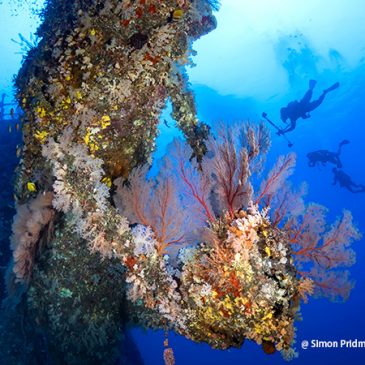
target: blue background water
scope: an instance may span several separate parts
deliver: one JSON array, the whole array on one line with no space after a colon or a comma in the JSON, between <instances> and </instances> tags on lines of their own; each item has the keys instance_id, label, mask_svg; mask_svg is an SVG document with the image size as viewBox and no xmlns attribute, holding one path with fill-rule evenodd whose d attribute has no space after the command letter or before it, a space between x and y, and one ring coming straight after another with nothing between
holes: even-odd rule
<instances>
[{"instance_id":1,"label":"blue background water","mask_svg":"<svg viewBox=\"0 0 365 365\"><path fill-rule=\"evenodd\" d=\"M213 125L221 120L231 123L246 120L259 121L264 110L274 122L279 122L279 109L292 100L301 98L307 89L309 78L318 80L313 97L319 96L322 90L337 81L341 84L340 88L328 94L322 105L306 120L299 120L296 130L288 135L294 144L293 148L298 158L296 171L292 178L294 185L306 181L309 186L307 201L314 201L329 207L329 219L334 220L345 207L353 212L354 219L361 231L365 233L365 194L353 194L332 184L332 166L308 168L306 154L311 151L321 149L336 151L340 140L348 139L351 143L343 148L342 158L343 168L356 182L365 184L365 126L365 45L363 20L365 16L365 6L361 0L335 1L326 0L319 1L260 0L254 1L223 0L222 8L218 14L218 29L195 44L198 55L195 59L197 66L189 71L198 106L199 118ZM360 365L364 363L365 349L313 349L301 350L300 345L302 340L328 340L354 339L365 340L365 281L363 273L365 265L365 249L363 240L353 244L357 254L357 263L351 269L352 278L356 280L356 285L346 303L332 303L322 299L310 299L309 304L301 306L303 321L297 323L297 346L299 357L292 364L345 364ZM265 355L259 346L247 341L240 350L216 351L203 344L195 344L171 333L170 340L178 364L218 365L223 363L252 364L284 364L280 354ZM16 38L18 31L27 36L36 24L36 20L29 21L28 9L21 11L17 17L11 17L9 7L3 4L0 8L0 47L2 56L0 60L0 89L10 93L9 81L19 66L20 56L13 54L20 48L9 39ZM163 333L133 329L132 334L140 350L146 365L162 364ZM179 134L174 127L168 128L161 122L156 158L163 156L165 145L175 136ZM266 163L271 167L277 156L289 152L285 141L273 133L272 146ZM0 127L0 143L10 156L14 156L14 150L4 148L8 135L7 126ZM9 183L9 173L1 163L1 189ZM169 119L167 110L161 118ZM3 207L5 197L1 196ZM1 247L3 253L7 248Z\"/></svg>"}]
</instances>

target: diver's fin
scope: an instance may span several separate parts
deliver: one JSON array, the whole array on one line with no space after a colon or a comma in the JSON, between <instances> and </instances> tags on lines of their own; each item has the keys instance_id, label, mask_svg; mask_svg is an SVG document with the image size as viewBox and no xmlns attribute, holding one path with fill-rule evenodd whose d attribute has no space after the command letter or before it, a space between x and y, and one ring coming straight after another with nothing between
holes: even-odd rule
<instances>
[{"instance_id":1,"label":"diver's fin","mask_svg":"<svg viewBox=\"0 0 365 365\"><path fill-rule=\"evenodd\" d=\"M341 83L337 82L335 83L331 86L323 91L325 92L323 93L326 93L330 91L332 91L336 89L341 85L339 84Z\"/></svg>"},{"instance_id":2,"label":"diver's fin","mask_svg":"<svg viewBox=\"0 0 365 365\"><path fill-rule=\"evenodd\" d=\"M341 141L339 144L338 150L337 153L338 156L341 154L342 146L350 143L350 141L345 139L346 140Z\"/></svg>"}]
</instances>

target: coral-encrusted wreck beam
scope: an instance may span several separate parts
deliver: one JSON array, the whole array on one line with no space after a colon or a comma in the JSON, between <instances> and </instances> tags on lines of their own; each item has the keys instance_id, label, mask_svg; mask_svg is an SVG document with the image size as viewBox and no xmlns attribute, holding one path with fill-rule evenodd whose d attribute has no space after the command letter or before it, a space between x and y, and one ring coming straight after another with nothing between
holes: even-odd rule
<instances>
[{"instance_id":1,"label":"coral-encrusted wreck beam","mask_svg":"<svg viewBox=\"0 0 365 365\"><path fill-rule=\"evenodd\" d=\"M180 65L189 62L192 41L215 28L215 22L209 2L202 0L192 2L171 0L165 1L154 0L122 1L54 1L49 1L44 13L44 21L37 33L41 39L37 48L31 50L16 80L19 99L25 112L24 131L25 152L22 173L23 186L28 181L32 181L41 189L47 188L47 178L40 152L43 143L49 137L57 137L66 126L74 126L74 139L85 143L92 154L104 160L106 174L112 178L127 174L134 167L147 161L154 148L160 114L169 96L173 104L173 115L192 146L195 155L200 159L205 151L204 141L208 133L208 128L197 120L193 98Z\"/></svg>"}]
</instances>

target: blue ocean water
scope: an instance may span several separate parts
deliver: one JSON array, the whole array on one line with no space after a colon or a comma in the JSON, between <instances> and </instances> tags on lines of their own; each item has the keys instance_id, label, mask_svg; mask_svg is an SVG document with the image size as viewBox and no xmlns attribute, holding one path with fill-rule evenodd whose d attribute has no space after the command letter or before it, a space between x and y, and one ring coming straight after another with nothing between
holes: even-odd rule
<instances>
[{"instance_id":1,"label":"blue ocean water","mask_svg":"<svg viewBox=\"0 0 365 365\"><path fill-rule=\"evenodd\" d=\"M361 232L365 232L365 193L354 194L338 185L332 185L333 178L332 165L312 167L308 166L307 152L323 149L336 151L340 142L345 139L351 142L343 147L341 158L343 169L356 183L365 184L365 145L364 141L365 131L365 41L359 45L359 59L351 65L341 51L332 46L324 53L319 51L314 38L308 38L300 29L295 33L273 26L280 33L279 37L273 35L273 56L280 69L280 75L270 74L270 84L278 83L277 91L267 96L263 89L267 83L258 86L250 81L253 92L238 93L236 89L230 93L229 86L218 88L199 82L199 69L203 74L208 66L198 62L191 86L195 93L199 118L212 126L222 120L228 123L262 120L261 113L266 112L272 121L280 125L280 109L291 101L300 99L307 91L309 79L315 79L317 84L314 90L314 100L326 88L338 81L341 87L327 95L322 104L312 112L309 119L298 121L296 129L287 135L294 145L289 149L285 140L275 134L275 130L270 126L272 133L272 147L267 159L267 167L272 166L279 155L294 151L297 155L297 168L291 179L295 186L306 180L309 188L306 200L322 204L329 208L328 218L330 222L340 215L343 209L351 209L355 221ZM296 346L300 356L292 364L317 364L332 365L348 363L355 365L364 364L365 348L315 348L301 349L302 341L320 340L325 341L358 340L365 341L364 327L365 323L365 282L363 271L365 264L364 239L354 244L358 262L349 269L356 285L346 303L332 303L325 299L310 299L308 304L301 306L302 320L296 324L297 329ZM280 354L267 355L254 343L247 341L242 348L223 351L213 350L206 345L193 343L179 336L170 333L169 340L174 351L177 364L216 365L225 363L248 364L284 364ZM163 332L144 331L134 328L131 333L146 365L162 364ZM9 185L11 164L16 164L14 147L17 142L10 143L8 127L2 125L0 129L0 142L3 160L11 161L10 165L1 164L1 183L3 193ZM167 110L161 118L167 120L170 127L161 122L155 158L163 156L165 147L174 136L179 135ZM253 72L250 68L242 66L239 71L243 80L250 79ZM11 205L10 194L1 194L1 208ZM327 9L325 23L331 18L331 11L337 16L335 4L333 10ZM354 1L360 14L365 11L361 2ZM255 52L255 47L241 50L249 58L251 52ZM203 52L206 46L197 44L198 52ZM221 59L209 59L210 63L220 63ZM4 256L8 255L7 247L1 247ZM341 40L341 25L336 29ZM3 83L6 93L11 93L7 85ZM286 87L279 84L284 76ZM263 66L268 61L263 57L261 61ZM258 55L252 54L252 58L259 59ZM282 12L285 16L286 9L283 5ZM234 48L240 51L240 43ZM230 57L238 57L238 52ZM218 13L218 32L220 26ZM5 59L7 52L2 52ZM211 74L212 80L217 75ZM259 96L258 90L263 91ZM222 11L225 5L223 0Z\"/></svg>"}]
</instances>

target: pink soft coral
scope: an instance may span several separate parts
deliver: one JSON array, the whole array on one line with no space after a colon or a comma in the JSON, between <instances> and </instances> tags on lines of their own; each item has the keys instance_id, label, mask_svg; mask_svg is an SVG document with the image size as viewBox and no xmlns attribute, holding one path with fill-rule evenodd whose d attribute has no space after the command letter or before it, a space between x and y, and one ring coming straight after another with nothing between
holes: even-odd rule
<instances>
[{"instance_id":1,"label":"pink soft coral","mask_svg":"<svg viewBox=\"0 0 365 365\"><path fill-rule=\"evenodd\" d=\"M12 225L13 233L11 240L11 247L13 251L13 271L15 274L17 282L28 282L31 275L34 262L34 258L39 248L39 243L41 232L52 220L54 216L54 211L52 208L52 203L53 195L50 191L46 193L39 193L36 198L26 204L18 206L17 214L14 218L13 227Z\"/></svg>"}]
</instances>

